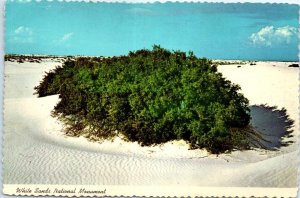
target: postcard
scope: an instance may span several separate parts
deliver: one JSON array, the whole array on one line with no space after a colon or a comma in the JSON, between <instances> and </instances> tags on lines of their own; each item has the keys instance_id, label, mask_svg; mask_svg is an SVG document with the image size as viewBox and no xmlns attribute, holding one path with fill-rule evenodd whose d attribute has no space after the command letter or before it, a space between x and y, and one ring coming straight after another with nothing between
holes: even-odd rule
<instances>
[{"instance_id":1,"label":"postcard","mask_svg":"<svg viewBox=\"0 0 300 198\"><path fill-rule=\"evenodd\" d=\"M3 134L3 193L7 195L24 196L94 196L101 197L112 196L233 197L296 197L298 188L299 87L299 48L299 4L248 3L160 2L155 3L42 1L7 1L5 3L4 119Z\"/></svg>"}]
</instances>

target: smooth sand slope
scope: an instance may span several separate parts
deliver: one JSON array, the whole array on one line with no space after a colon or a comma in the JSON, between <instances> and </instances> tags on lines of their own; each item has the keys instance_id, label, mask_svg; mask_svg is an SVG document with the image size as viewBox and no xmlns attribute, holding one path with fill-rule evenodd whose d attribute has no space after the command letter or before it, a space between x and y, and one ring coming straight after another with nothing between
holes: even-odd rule
<instances>
[{"instance_id":1,"label":"smooth sand slope","mask_svg":"<svg viewBox=\"0 0 300 198\"><path fill-rule=\"evenodd\" d=\"M229 154L211 155L202 150L188 150L188 146L182 141L176 141L153 147L141 147L136 143L129 143L117 138L113 141L91 142L84 138L66 137L62 131L62 126L56 119L51 117L50 113L58 100L58 95L41 98L37 98L33 93L33 89L42 78L43 73L50 70L60 63L53 62L49 59L39 63L27 63L5 62L5 96L4 103L5 107L4 146L4 184L101 184L112 185L116 184L125 185L164 185L173 184L203 186L228 186L245 187L249 186L284 187L297 187L297 146L294 142L276 151L268 151L259 149L247 151L236 151ZM281 113L260 105L264 104L286 108L288 116L296 122L291 129L293 137L285 138L285 141L296 141L298 132L298 68L288 68L287 63L273 62L259 62L253 66L247 64L238 68L237 65L225 65L218 68L226 78L241 85L242 91L250 101L254 126L269 133L287 129Z\"/></svg>"}]
</instances>

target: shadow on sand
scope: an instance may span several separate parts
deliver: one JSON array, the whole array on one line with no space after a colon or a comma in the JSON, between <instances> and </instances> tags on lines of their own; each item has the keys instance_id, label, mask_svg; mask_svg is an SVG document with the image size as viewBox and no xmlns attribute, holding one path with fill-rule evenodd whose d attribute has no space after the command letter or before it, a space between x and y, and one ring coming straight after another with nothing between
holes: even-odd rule
<instances>
[{"instance_id":1,"label":"shadow on sand","mask_svg":"<svg viewBox=\"0 0 300 198\"><path fill-rule=\"evenodd\" d=\"M290 119L287 113L286 109L279 109L276 107L264 105L254 105L250 107L252 120L251 118L251 124L257 135L256 138L251 138L251 146L258 148L262 148L271 150L275 150L281 147L290 145L294 141L287 141L282 138L288 138L292 137L292 129L294 121Z\"/></svg>"}]
</instances>

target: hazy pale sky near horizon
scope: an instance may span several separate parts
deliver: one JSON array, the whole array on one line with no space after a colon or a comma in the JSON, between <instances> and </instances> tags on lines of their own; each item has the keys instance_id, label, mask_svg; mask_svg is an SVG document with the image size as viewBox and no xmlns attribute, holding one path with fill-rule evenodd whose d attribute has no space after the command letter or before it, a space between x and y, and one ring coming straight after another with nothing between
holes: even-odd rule
<instances>
[{"instance_id":1,"label":"hazy pale sky near horizon","mask_svg":"<svg viewBox=\"0 0 300 198\"><path fill-rule=\"evenodd\" d=\"M261 4L247 3L243 4L181 3L128 4L124 3L107 3L51 2L46 1L38 2L14 2L8 1L6 5L5 22L5 53L26 54L78 55L109 56L126 55L130 51L146 48L150 49L154 43L171 50L192 51L198 56L217 59L283 60L298 61L298 5L282 4Z\"/></svg>"}]
</instances>

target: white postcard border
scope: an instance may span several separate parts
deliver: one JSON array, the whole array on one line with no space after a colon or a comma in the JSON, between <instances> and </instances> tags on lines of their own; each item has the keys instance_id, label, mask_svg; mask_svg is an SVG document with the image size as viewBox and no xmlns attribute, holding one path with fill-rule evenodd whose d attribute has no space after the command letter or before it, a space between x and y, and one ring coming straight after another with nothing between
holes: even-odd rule
<instances>
[{"instance_id":1,"label":"white postcard border","mask_svg":"<svg viewBox=\"0 0 300 198\"><path fill-rule=\"evenodd\" d=\"M38 184L34 185L22 184L5 184L3 190L4 194L22 196L26 195L41 196L46 196L50 195L55 196L69 196L67 197L76 196L114 196L144 196L148 197L152 196L178 197L193 197L197 196L214 197L253 197L251 196L260 197L297 197L297 188L278 188L248 187L206 187L170 185L152 186L108 185L42 185Z\"/></svg>"}]
</instances>

